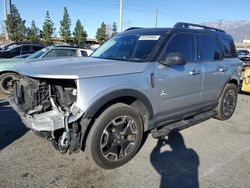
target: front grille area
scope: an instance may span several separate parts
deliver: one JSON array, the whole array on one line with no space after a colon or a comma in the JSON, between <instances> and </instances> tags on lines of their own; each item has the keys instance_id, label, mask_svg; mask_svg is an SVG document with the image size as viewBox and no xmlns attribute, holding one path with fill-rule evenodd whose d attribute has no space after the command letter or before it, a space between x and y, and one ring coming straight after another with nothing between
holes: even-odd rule
<instances>
[{"instance_id":1,"label":"front grille area","mask_svg":"<svg viewBox=\"0 0 250 188\"><path fill-rule=\"evenodd\" d=\"M67 110L77 99L75 95L73 95L73 90L77 88L74 80L66 80L60 79L62 80L46 79L37 79L24 76L16 76L14 79L14 91L13 93L14 97L14 101L21 111L25 113L42 113L47 111L52 110L52 105L51 100L52 98L53 102L63 110Z\"/></svg>"},{"instance_id":2,"label":"front grille area","mask_svg":"<svg viewBox=\"0 0 250 188\"><path fill-rule=\"evenodd\" d=\"M49 99L48 101L50 94L50 90L49 85L44 82L30 78L26 77L19 77L14 81L15 83L15 87L14 92L15 102L19 107L22 110L26 113L27 112L36 108L37 106L42 105L44 110L48 108L49 108L50 104Z\"/></svg>"}]
</instances>

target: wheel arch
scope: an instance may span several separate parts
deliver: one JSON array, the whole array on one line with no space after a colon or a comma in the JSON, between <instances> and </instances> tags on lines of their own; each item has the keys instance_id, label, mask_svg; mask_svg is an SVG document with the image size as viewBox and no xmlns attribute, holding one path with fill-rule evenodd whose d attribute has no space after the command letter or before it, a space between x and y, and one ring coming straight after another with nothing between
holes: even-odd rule
<instances>
[{"instance_id":1,"label":"wheel arch","mask_svg":"<svg viewBox=\"0 0 250 188\"><path fill-rule=\"evenodd\" d=\"M97 113L101 111L102 111L109 106L116 103L121 102L130 105L134 107L138 110L139 113L145 111L147 111L148 115L148 118L151 119L153 115L153 108L148 98L142 93L138 91L130 89L123 89L115 91L114 91L105 95L92 104L86 112L84 116L86 118L91 118L99 114Z\"/></svg>"},{"instance_id":2,"label":"wheel arch","mask_svg":"<svg viewBox=\"0 0 250 188\"><path fill-rule=\"evenodd\" d=\"M226 87L227 84L235 84L238 88L239 86L239 82L236 78L230 77L226 82L223 87L220 93L220 94L218 99L218 101L221 96L223 92L225 87Z\"/></svg>"},{"instance_id":3,"label":"wheel arch","mask_svg":"<svg viewBox=\"0 0 250 188\"><path fill-rule=\"evenodd\" d=\"M233 84L235 84L237 87L239 85L239 81L238 83L237 79L232 78L228 80L228 83Z\"/></svg>"},{"instance_id":4,"label":"wheel arch","mask_svg":"<svg viewBox=\"0 0 250 188\"><path fill-rule=\"evenodd\" d=\"M2 72L1 70L0 75L9 73L18 74L17 72L10 70L5 70L3 71Z\"/></svg>"},{"instance_id":5,"label":"wheel arch","mask_svg":"<svg viewBox=\"0 0 250 188\"><path fill-rule=\"evenodd\" d=\"M99 116L106 108L114 104L119 102L127 104L133 107L137 110L141 117L143 121L145 128L148 124L148 120L152 119L153 115L153 108L148 98L142 93L138 91L130 89L124 89L116 91L115 91L108 94L100 98L93 104L89 108L86 112L84 116L85 119L91 119L91 118Z\"/></svg>"}]
</instances>

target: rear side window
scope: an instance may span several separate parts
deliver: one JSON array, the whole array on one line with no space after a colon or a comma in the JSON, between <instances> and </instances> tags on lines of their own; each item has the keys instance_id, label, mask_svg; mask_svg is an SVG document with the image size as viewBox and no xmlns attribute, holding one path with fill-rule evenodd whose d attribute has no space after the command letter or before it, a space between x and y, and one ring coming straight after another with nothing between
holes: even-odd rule
<instances>
[{"instance_id":1,"label":"rear side window","mask_svg":"<svg viewBox=\"0 0 250 188\"><path fill-rule=\"evenodd\" d=\"M81 50L81 56L86 57L88 56L87 52L83 50Z\"/></svg>"},{"instance_id":2,"label":"rear side window","mask_svg":"<svg viewBox=\"0 0 250 188\"><path fill-rule=\"evenodd\" d=\"M165 49L166 56L170 53L182 53L185 57L188 62L194 62L195 60L195 50L194 35L192 34L177 34L172 38Z\"/></svg>"},{"instance_id":3,"label":"rear side window","mask_svg":"<svg viewBox=\"0 0 250 188\"><path fill-rule=\"evenodd\" d=\"M199 59L202 61L210 61L221 60L222 56L222 52L217 42L216 38L211 36L205 35L198 35L197 38L197 43L199 48L198 53Z\"/></svg>"},{"instance_id":4,"label":"rear side window","mask_svg":"<svg viewBox=\"0 0 250 188\"><path fill-rule=\"evenodd\" d=\"M55 50L51 50L50 53L49 51L47 55L45 55L46 59L48 57L57 57L72 56L77 56L77 51L73 49L53 49Z\"/></svg>"},{"instance_id":5,"label":"rear side window","mask_svg":"<svg viewBox=\"0 0 250 188\"><path fill-rule=\"evenodd\" d=\"M31 46L27 45L23 46L22 47L22 53L27 53L31 52Z\"/></svg>"},{"instance_id":6,"label":"rear side window","mask_svg":"<svg viewBox=\"0 0 250 188\"><path fill-rule=\"evenodd\" d=\"M42 46L33 46L33 50L34 52L39 50L43 48Z\"/></svg>"}]
</instances>

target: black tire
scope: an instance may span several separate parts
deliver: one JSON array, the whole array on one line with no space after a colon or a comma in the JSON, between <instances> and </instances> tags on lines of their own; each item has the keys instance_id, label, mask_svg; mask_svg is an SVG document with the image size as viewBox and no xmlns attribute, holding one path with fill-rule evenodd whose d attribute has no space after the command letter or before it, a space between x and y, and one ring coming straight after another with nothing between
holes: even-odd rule
<instances>
[{"instance_id":1,"label":"black tire","mask_svg":"<svg viewBox=\"0 0 250 188\"><path fill-rule=\"evenodd\" d=\"M132 159L139 149L142 140L143 132L143 124L141 119L139 113L130 106L122 103L117 103L107 108L95 121L93 125L90 130L87 140L86 145L86 152L89 159L93 160L96 164L102 168L107 169L111 169L119 167L126 163L131 159Z\"/></svg>"},{"instance_id":2,"label":"black tire","mask_svg":"<svg viewBox=\"0 0 250 188\"><path fill-rule=\"evenodd\" d=\"M224 89L219 100L218 107L217 105L216 109L215 109L218 114L214 117L217 119L222 120L226 120L230 118L233 114L235 110L237 104L238 90L237 86L234 84L227 84Z\"/></svg>"},{"instance_id":3,"label":"black tire","mask_svg":"<svg viewBox=\"0 0 250 188\"><path fill-rule=\"evenodd\" d=\"M13 89L13 84L14 86L13 80L13 76L17 75L14 73L4 73L0 75L0 92L3 94L9 95Z\"/></svg>"}]
</instances>

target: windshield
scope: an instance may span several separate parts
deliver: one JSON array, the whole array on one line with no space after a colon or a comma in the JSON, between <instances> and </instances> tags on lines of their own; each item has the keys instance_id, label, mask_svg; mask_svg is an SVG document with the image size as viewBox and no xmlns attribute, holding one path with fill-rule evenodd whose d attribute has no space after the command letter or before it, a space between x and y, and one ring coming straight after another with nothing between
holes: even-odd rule
<instances>
[{"instance_id":1,"label":"windshield","mask_svg":"<svg viewBox=\"0 0 250 188\"><path fill-rule=\"evenodd\" d=\"M151 54L154 48L159 41L161 37L160 35L120 35L122 36L117 36L112 38L106 42L95 51L91 56L92 57L100 58L105 59L121 60L128 61L136 61L143 62L147 61Z\"/></svg>"},{"instance_id":2,"label":"windshield","mask_svg":"<svg viewBox=\"0 0 250 188\"><path fill-rule=\"evenodd\" d=\"M32 54L25 59L35 59L39 58L45 54L49 49L50 48L44 48Z\"/></svg>"}]
</instances>

